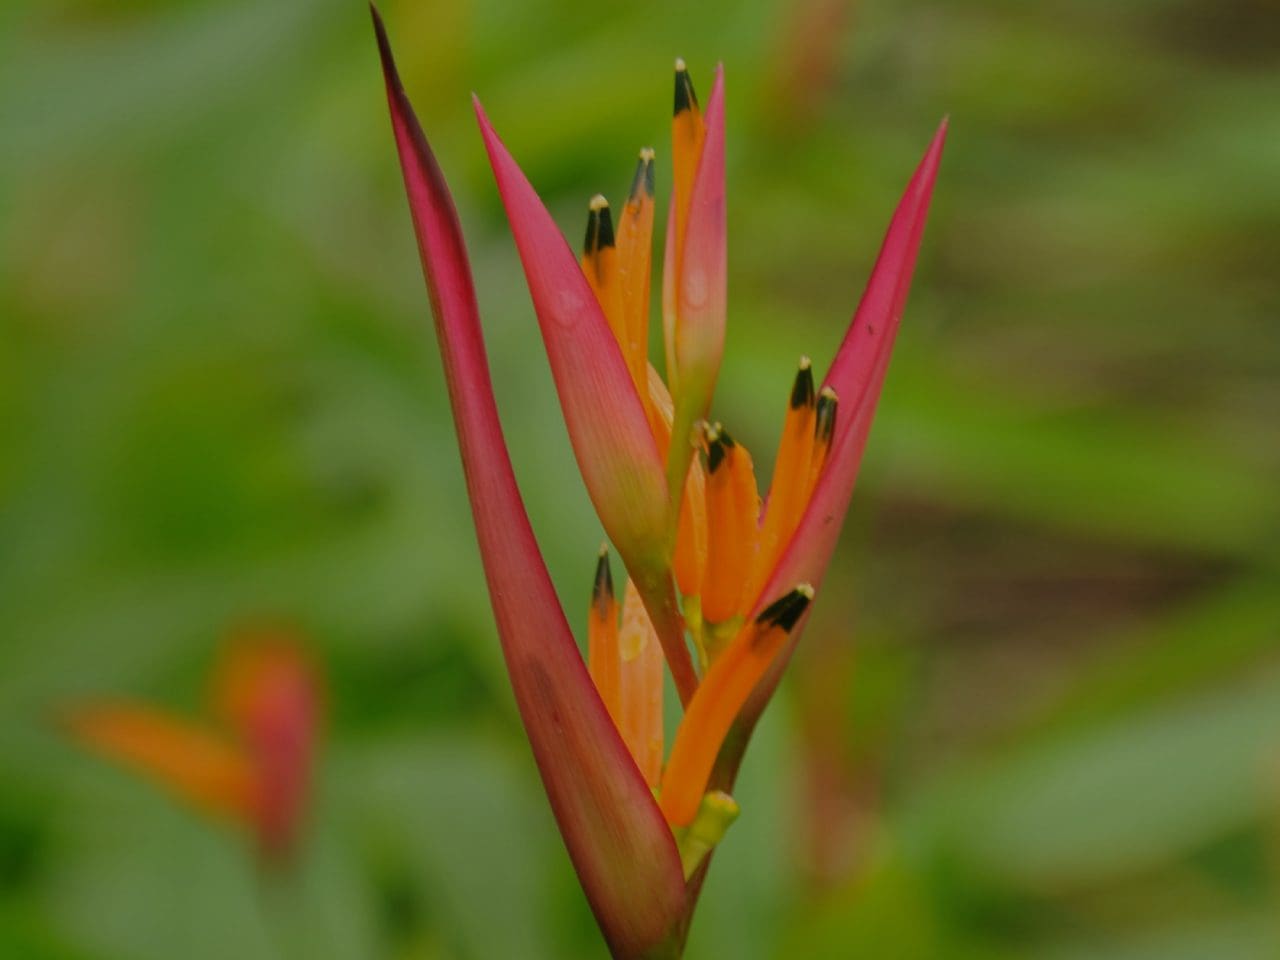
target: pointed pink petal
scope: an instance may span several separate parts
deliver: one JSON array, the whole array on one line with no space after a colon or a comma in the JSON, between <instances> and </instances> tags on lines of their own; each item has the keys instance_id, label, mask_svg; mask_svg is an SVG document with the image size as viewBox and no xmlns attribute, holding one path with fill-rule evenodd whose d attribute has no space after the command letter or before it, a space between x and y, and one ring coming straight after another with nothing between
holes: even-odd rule
<instances>
[{"instance_id":1,"label":"pointed pink petal","mask_svg":"<svg viewBox=\"0 0 1280 960\"><path fill-rule=\"evenodd\" d=\"M677 406L689 405L694 419L706 417L722 358L725 336L727 265L725 183L724 74L723 65L718 66L704 116L706 134L691 196L679 280L679 319L675 334L675 350L678 373Z\"/></svg>"},{"instance_id":2,"label":"pointed pink petal","mask_svg":"<svg viewBox=\"0 0 1280 960\"><path fill-rule=\"evenodd\" d=\"M672 383L674 411L666 470L669 498L679 501L694 452L691 436L696 422L708 415L724 349L727 275L725 186L724 67L718 64L704 119L705 133L692 188L684 235L682 263L678 272L678 307L674 328L675 377ZM669 221L666 271L670 270L673 243L671 233L674 216ZM664 296L671 284L664 275Z\"/></svg>"},{"instance_id":3,"label":"pointed pink petal","mask_svg":"<svg viewBox=\"0 0 1280 960\"><path fill-rule=\"evenodd\" d=\"M820 480L788 548L773 572L762 597L769 597L785 591L792 583L804 581L819 585L843 524L909 288L947 132L947 121L943 121L896 210L861 301L823 384L836 390L841 409L841 423Z\"/></svg>"},{"instance_id":4,"label":"pointed pink petal","mask_svg":"<svg viewBox=\"0 0 1280 960\"><path fill-rule=\"evenodd\" d=\"M594 689L551 584L515 482L494 403L473 285L459 224L448 189L398 79L385 33L374 11L392 120L428 288L490 595L516 700L549 798L574 866L611 950L619 957L647 956L669 940L685 905L682 871L672 837L646 785Z\"/></svg>"},{"instance_id":5,"label":"pointed pink petal","mask_svg":"<svg viewBox=\"0 0 1280 960\"><path fill-rule=\"evenodd\" d=\"M667 497L664 469L643 408L616 341L573 252L521 170L506 149L476 99L476 113L524 269L576 459L601 522L632 574L667 567L666 544Z\"/></svg>"},{"instance_id":6,"label":"pointed pink petal","mask_svg":"<svg viewBox=\"0 0 1280 960\"><path fill-rule=\"evenodd\" d=\"M572 251L528 181L494 131L477 98L476 113L525 272L577 462L599 518L643 598L659 636L682 702L689 702L697 683L671 581L670 501L666 473L642 405L616 341Z\"/></svg>"},{"instance_id":7,"label":"pointed pink petal","mask_svg":"<svg viewBox=\"0 0 1280 960\"><path fill-rule=\"evenodd\" d=\"M675 260L675 235L677 219L674 190L669 202L664 241L662 279L662 301L664 360L664 369L667 387L673 392L678 391L678 373L675 356L676 300L675 279L676 275Z\"/></svg>"},{"instance_id":8,"label":"pointed pink petal","mask_svg":"<svg viewBox=\"0 0 1280 960\"><path fill-rule=\"evenodd\" d=\"M762 591L756 607L760 608L798 582L808 582L819 588L839 536L849 504L906 299L947 132L944 119L898 205L863 296L825 382L838 392L842 419L820 481L790 543ZM751 733L784 672L810 613L812 604L785 647L740 712L711 779L711 787L730 790Z\"/></svg>"}]
</instances>

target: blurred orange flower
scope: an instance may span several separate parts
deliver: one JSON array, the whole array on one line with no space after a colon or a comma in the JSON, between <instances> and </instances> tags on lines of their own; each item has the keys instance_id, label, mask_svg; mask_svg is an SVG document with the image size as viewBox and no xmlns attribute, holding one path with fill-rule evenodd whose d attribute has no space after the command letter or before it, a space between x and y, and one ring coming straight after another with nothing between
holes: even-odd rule
<instances>
[{"instance_id":1,"label":"blurred orange flower","mask_svg":"<svg viewBox=\"0 0 1280 960\"><path fill-rule=\"evenodd\" d=\"M294 632L279 628L255 628L236 631L229 640L210 684L210 718L193 722L147 703L113 699L83 702L65 711L62 718L73 737L98 754L141 774L206 814L240 824L253 834L263 859L274 862L288 860L298 841L306 808L321 712L322 686L318 672Z\"/></svg>"}]
</instances>

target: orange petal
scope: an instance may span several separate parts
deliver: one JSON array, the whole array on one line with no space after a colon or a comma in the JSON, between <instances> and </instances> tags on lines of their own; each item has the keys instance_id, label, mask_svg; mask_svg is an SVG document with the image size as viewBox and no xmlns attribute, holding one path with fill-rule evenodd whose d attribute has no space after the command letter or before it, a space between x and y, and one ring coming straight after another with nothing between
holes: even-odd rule
<instances>
[{"instance_id":1,"label":"orange petal","mask_svg":"<svg viewBox=\"0 0 1280 960\"><path fill-rule=\"evenodd\" d=\"M668 222L668 235L671 240L677 273L672 279L678 279L678 271L683 262L684 238L687 228L688 217L706 132L706 128L698 101L684 61L678 58L675 67L675 80L672 131L673 190L672 201L672 215Z\"/></svg>"},{"instance_id":2,"label":"orange petal","mask_svg":"<svg viewBox=\"0 0 1280 960\"><path fill-rule=\"evenodd\" d=\"M815 414L813 447L801 501L806 507L824 468L837 425L838 399L836 392L828 386L822 389L818 398Z\"/></svg>"},{"instance_id":3,"label":"orange petal","mask_svg":"<svg viewBox=\"0 0 1280 960\"><path fill-rule=\"evenodd\" d=\"M617 246L625 333L623 352L635 386L643 401L648 406L647 369L653 226L655 209L654 198L654 152L650 149L641 150L628 199L618 223Z\"/></svg>"},{"instance_id":4,"label":"orange petal","mask_svg":"<svg viewBox=\"0 0 1280 960\"><path fill-rule=\"evenodd\" d=\"M588 669L598 692L616 726L620 726L621 705L620 692L618 641L618 605L615 597L607 547L602 547L599 555L588 616Z\"/></svg>"},{"instance_id":5,"label":"orange petal","mask_svg":"<svg viewBox=\"0 0 1280 960\"><path fill-rule=\"evenodd\" d=\"M720 748L740 709L785 644L790 633L802 617L813 595L813 589L804 583L769 605L753 622L746 625L707 673L681 721L662 782L659 804L669 823L675 826L687 826L696 814Z\"/></svg>"},{"instance_id":6,"label":"orange petal","mask_svg":"<svg viewBox=\"0 0 1280 960\"><path fill-rule=\"evenodd\" d=\"M792 534L805 506L806 487L810 470L816 423L816 400L810 360L802 356L791 391L778 448L760 536L760 546L746 593L748 603L754 602L756 595Z\"/></svg>"},{"instance_id":7,"label":"orange petal","mask_svg":"<svg viewBox=\"0 0 1280 960\"><path fill-rule=\"evenodd\" d=\"M91 703L74 708L65 718L66 725L76 739L99 754L141 774L207 813L252 823L256 788L254 763L249 754L213 730L186 722L158 709L129 702Z\"/></svg>"},{"instance_id":8,"label":"orange petal","mask_svg":"<svg viewBox=\"0 0 1280 960\"><path fill-rule=\"evenodd\" d=\"M651 787L657 787L661 775L664 747L663 708L663 656L658 638L634 584L628 581L624 597L621 628L618 634L618 650L620 666L621 717L620 730L640 770Z\"/></svg>"},{"instance_id":9,"label":"orange petal","mask_svg":"<svg viewBox=\"0 0 1280 960\"><path fill-rule=\"evenodd\" d=\"M701 464L697 458L691 458L686 475L674 544L673 572L682 595L687 597L700 595L707 562L708 523L706 511L705 477ZM673 412L672 400L656 371L648 366L648 382L650 395L651 427L661 450L668 450Z\"/></svg>"},{"instance_id":10,"label":"orange petal","mask_svg":"<svg viewBox=\"0 0 1280 960\"><path fill-rule=\"evenodd\" d=\"M628 337L625 327L626 320L623 310L619 257L609 204L604 196L598 194L590 200L588 223L581 259L583 272L603 311L609 326L620 348L625 352Z\"/></svg>"},{"instance_id":11,"label":"orange petal","mask_svg":"<svg viewBox=\"0 0 1280 960\"><path fill-rule=\"evenodd\" d=\"M709 624L725 623L740 613L749 574L757 552L759 500L751 457L747 450L732 439L722 426L716 424L708 434L707 478L708 554L702 597L702 617Z\"/></svg>"}]
</instances>

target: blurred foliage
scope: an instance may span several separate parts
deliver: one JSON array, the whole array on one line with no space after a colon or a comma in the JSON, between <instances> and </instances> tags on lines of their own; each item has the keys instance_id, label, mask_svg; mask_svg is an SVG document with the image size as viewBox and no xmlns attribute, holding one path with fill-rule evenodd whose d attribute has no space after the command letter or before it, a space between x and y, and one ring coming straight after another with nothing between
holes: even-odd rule
<instances>
[{"instance_id":1,"label":"blurred foliage","mask_svg":"<svg viewBox=\"0 0 1280 960\"><path fill-rule=\"evenodd\" d=\"M410 90L453 185L473 256L503 418L534 523L567 609L583 613L599 533L571 459L512 245L468 110L473 88L572 238L592 192L624 189L636 146L665 146L672 56L684 55L705 88L717 58L728 68L732 327L716 413L751 445L766 472L795 355L831 356L900 189L940 115L952 114L952 134L907 318L842 552L793 671L749 756L739 798L744 812L719 853L694 927L689 956L1229 960L1277 955L1280 860L1280 272L1280 22L1270 0L828 1L628 5L387 0L385 12ZM603 953L550 818L506 688L483 587L364 6L336 0L15 0L0 18L0 955L50 960L246 957L384 958L595 957ZM292 883L259 875L243 843L60 741L47 719L58 703L95 691L191 706L223 631L258 614L288 618L307 630L332 679L328 746L306 854Z\"/></svg>"}]
</instances>

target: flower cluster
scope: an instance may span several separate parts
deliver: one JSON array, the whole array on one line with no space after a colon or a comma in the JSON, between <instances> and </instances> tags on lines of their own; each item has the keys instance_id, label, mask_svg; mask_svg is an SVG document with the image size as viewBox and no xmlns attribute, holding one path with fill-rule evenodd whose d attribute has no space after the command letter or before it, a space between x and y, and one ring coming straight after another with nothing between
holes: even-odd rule
<instances>
[{"instance_id":1,"label":"flower cluster","mask_svg":"<svg viewBox=\"0 0 1280 960\"><path fill-rule=\"evenodd\" d=\"M847 508L905 302L946 133L944 122L908 186L848 332L820 386L803 357L790 392L768 495L761 498L750 453L710 413L726 332L724 71L719 68L703 110L683 61L676 64L669 201L661 286L665 379L648 360L655 152L642 149L629 193L615 220L605 197L591 199L584 250L576 256L476 101L480 130L522 263L575 457L599 519L627 574L619 602L607 551L601 551L589 610L585 664L550 581L514 479L492 392L473 282L457 215L448 188L397 75L385 29L374 11L391 118L431 303L492 605L515 697L561 833L611 951L618 957L678 957L711 851L737 813L731 790L749 735L785 668L828 564ZM662 691L668 669L684 709L669 752L665 749Z\"/></svg>"}]
</instances>

